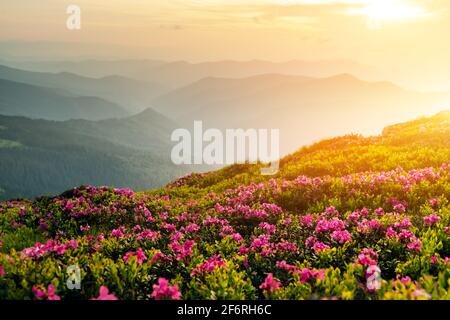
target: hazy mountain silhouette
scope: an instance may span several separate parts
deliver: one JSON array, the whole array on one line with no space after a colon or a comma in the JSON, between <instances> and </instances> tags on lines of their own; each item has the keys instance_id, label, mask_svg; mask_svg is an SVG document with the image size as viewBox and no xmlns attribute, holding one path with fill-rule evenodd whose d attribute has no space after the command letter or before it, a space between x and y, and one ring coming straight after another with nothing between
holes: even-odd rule
<instances>
[{"instance_id":1,"label":"hazy mountain silhouette","mask_svg":"<svg viewBox=\"0 0 450 320\"><path fill-rule=\"evenodd\" d=\"M3 62L6 64L13 67L38 72L49 72L53 73L68 72L88 77L99 78L114 74L126 77L137 78L136 75L141 75L148 71L149 72L155 68L166 63L165 61L155 60L106 60L88 59L90 60L74 61L39 61Z\"/></svg>"},{"instance_id":2,"label":"hazy mountain silhouette","mask_svg":"<svg viewBox=\"0 0 450 320\"><path fill-rule=\"evenodd\" d=\"M316 77L324 77L346 72L365 78L371 79L378 77L377 72L374 68L356 63L351 61L307 61L295 60L281 63L277 63L259 60L251 61L224 61L195 63L189 63L184 61L168 63L155 68L153 74L158 75L159 81L163 83L171 84L175 86L179 86L194 82L206 77L240 78L271 73L290 75L298 75Z\"/></svg>"},{"instance_id":3,"label":"hazy mountain silhouette","mask_svg":"<svg viewBox=\"0 0 450 320\"><path fill-rule=\"evenodd\" d=\"M325 78L311 78L272 74L240 79L206 78L185 87L173 91L156 99L152 104L156 110L181 122L186 126L190 126L194 120L203 120L207 126L218 128L277 128L281 130L282 149L284 153L294 150L300 144L309 143L319 139L352 132L367 134L376 134L385 125L440 110L442 105L449 101L450 94L426 94L408 91L388 82L366 82L348 74L342 74Z\"/></svg>"},{"instance_id":4,"label":"hazy mountain silhouette","mask_svg":"<svg viewBox=\"0 0 450 320\"><path fill-rule=\"evenodd\" d=\"M290 75L299 75L315 77L325 77L341 73L349 73L367 80L385 79L380 71L373 67L346 60L326 60L310 61L294 60L286 62L273 62L260 60L242 61L218 61L195 63L183 61L167 62L156 60L128 60L110 61L86 60L75 62L15 62L11 64L21 68L38 71L44 71L59 72L66 71L86 76L101 77L106 75L115 74L153 83L157 83L173 89L184 86L207 77L244 78L257 75L274 73Z\"/></svg>"},{"instance_id":5,"label":"hazy mountain silhouette","mask_svg":"<svg viewBox=\"0 0 450 320\"><path fill-rule=\"evenodd\" d=\"M95 120L109 118L124 117L128 115L128 112L120 106L114 103L95 97L79 97L73 96L66 92L61 90L41 87L17 82L9 81L0 79L0 115L24 116L34 118L56 120L79 119L86 119Z\"/></svg>"},{"instance_id":6,"label":"hazy mountain silhouette","mask_svg":"<svg viewBox=\"0 0 450 320\"><path fill-rule=\"evenodd\" d=\"M148 83L116 75L112 75L99 78L93 78L81 76L72 73L64 72L60 73L36 72L32 72L8 67L4 66L0 66L0 79L2 79L24 83L46 87L62 89L75 95L88 96L96 96L122 105L130 112L139 112L147 108L151 99L158 95L165 90L159 85Z\"/></svg>"}]
</instances>

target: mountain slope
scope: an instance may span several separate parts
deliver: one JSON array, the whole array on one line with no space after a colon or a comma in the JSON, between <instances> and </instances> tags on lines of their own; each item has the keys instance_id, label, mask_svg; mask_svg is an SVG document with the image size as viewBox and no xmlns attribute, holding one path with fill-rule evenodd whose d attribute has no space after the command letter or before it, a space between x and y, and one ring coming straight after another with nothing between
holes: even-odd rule
<instances>
[{"instance_id":1,"label":"mountain slope","mask_svg":"<svg viewBox=\"0 0 450 320\"><path fill-rule=\"evenodd\" d=\"M116 119L107 119L99 121L73 120L59 124L74 132L107 140L111 142L139 149L150 150L153 152L164 152L168 154L168 149L170 141L170 136L173 130L180 126L173 121L150 108L148 108L140 113L126 118Z\"/></svg>"},{"instance_id":2,"label":"mountain slope","mask_svg":"<svg viewBox=\"0 0 450 320\"><path fill-rule=\"evenodd\" d=\"M295 152L282 158L280 162L280 169L276 176L260 176L261 165L251 165L247 164L230 166L223 169L206 173L190 175L172 183L171 187L175 188L194 187L198 193L203 194L210 192L222 192L229 188L233 188L240 184L247 184L251 182L262 182L273 178L290 180L300 176L321 177L339 177L361 172L389 171L401 167L406 170L428 167L438 167L443 163L448 163L450 156L450 110L441 112L431 117L422 117L412 121L388 126L384 129L382 134L377 136L363 137L359 135L349 135L328 139L303 147Z\"/></svg>"},{"instance_id":3,"label":"mountain slope","mask_svg":"<svg viewBox=\"0 0 450 320\"><path fill-rule=\"evenodd\" d=\"M25 116L31 118L36 118L54 120L81 119L88 119L95 120L107 118L118 118L127 116L128 112L118 105L96 97L75 97L60 90L41 87L15 82L0 79L0 114L5 115Z\"/></svg>"}]
</instances>

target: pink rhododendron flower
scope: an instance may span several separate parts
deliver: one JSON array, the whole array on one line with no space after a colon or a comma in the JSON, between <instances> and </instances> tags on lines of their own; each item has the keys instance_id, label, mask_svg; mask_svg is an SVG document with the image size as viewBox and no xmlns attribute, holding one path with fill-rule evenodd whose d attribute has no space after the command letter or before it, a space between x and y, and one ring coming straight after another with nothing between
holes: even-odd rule
<instances>
[{"instance_id":1,"label":"pink rhododendron flower","mask_svg":"<svg viewBox=\"0 0 450 320\"><path fill-rule=\"evenodd\" d=\"M300 274L300 282L303 283L307 282L313 279L318 279L323 280L325 275L325 270L311 270L307 268L304 268L301 270L297 272Z\"/></svg>"},{"instance_id":2,"label":"pink rhododendron flower","mask_svg":"<svg viewBox=\"0 0 450 320\"><path fill-rule=\"evenodd\" d=\"M234 233L234 228L228 225L226 225L222 227L222 230L219 234L220 237L222 238L226 237L226 236Z\"/></svg>"},{"instance_id":3,"label":"pink rhododendron flower","mask_svg":"<svg viewBox=\"0 0 450 320\"><path fill-rule=\"evenodd\" d=\"M398 235L396 231L391 227L389 227L386 232L386 238L397 238Z\"/></svg>"},{"instance_id":4,"label":"pink rhododendron flower","mask_svg":"<svg viewBox=\"0 0 450 320\"><path fill-rule=\"evenodd\" d=\"M363 220L363 221L359 223L358 224L358 231L365 234L371 233L376 231L379 230L383 229L383 226L375 219L370 220L364 219Z\"/></svg>"},{"instance_id":5,"label":"pink rhododendron flower","mask_svg":"<svg viewBox=\"0 0 450 320\"><path fill-rule=\"evenodd\" d=\"M435 255L434 255L430 258L432 259L430 259L432 264L436 264L437 262L438 257Z\"/></svg>"},{"instance_id":6,"label":"pink rhododendron flower","mask_svg":"<svg viewBox=\"0 0 450 320\"><path fill-rule=\"evenodd\" d=\"M170 235L170 241L173 242L179 241L184 238L184 234L183 233L179 231L176 231Z\"/></svg>"},{"instance_id":7,"label":"pink rhododendron flower","mask_svg":"<svg viewBox=\"0 0 450 320\"><path fill-rule=\"evenodd\" d=\"M374 251L371 249L364 248L358 256L358 263L364 266L373 266L377 264L378 256L378 254Z\"/></svg>"},{"instance_id":8,"label":"pink rhododendron flower","mask_svg":"<svg viewBox=\"0 0 450 320\"><path fill-rule=\"evenodd\" d=\"M54 285L49 285L47 291L47 300L61 300L59 296L56 295L56 289Z\"/></svg>"},{"instance_id":9,"label":"pink rhododendron flower","mask_svg":"<svg viewBox=\"0 0 450 320\"><path fill-rule=\"evenodd\" d=\"M343 244L347 242L351 242L352 240L351 234L346 230L342 230L344 231L335 231L331 234L331 238L335 241L336 241L340 244Z\"/></svg>"},{"instance_id":10,"label":"pink rhododendron flower","mask_svg":"<svg viewBox=\"0 0 450 320\"><path fill-rule=\"evenodd\" d=\"M340 219L336 217L335 217L330 220L322 219L318 221L315 229L314 233L318 234L320 233L338 231L344 230L346 226L345 222Z\"/></svg>"},{"instance_id":11,"label":"pink rhododendron flower","mask_svg":"<svg viewBox=\"0 0 450 320\"><path fill-rule=\"evenodd\" d=\"M170 246L173 252L177 254L176 258L177 258L178 261L182 260L186 257L192 255L193 251L193 247L195 243L193 240L186 240L185 244L181 244L177 241L171 242Z\"/></svg>"},{"instance_id":12,"label":"pink rhododendron flower","mask_svg":"<svg viewBox=\"0 0 450 320\"><path fill-rule=\"evenodd\" d=\"M44 245L38 242L32 247L23 249L20 254L29 258L39 258L51 253L55 253L59 255L63 255L68 249L76 249L78 246L78 240L68 240L65 244L61 244L54 240L48 240Z\"/></svg>"},{"instance_id":13,"label":"pink rhododendron flower","mask_svg":"<svg viewBox=\"0 0 450 320\"><path fill-rule=\"evenodd\" d=\"M405 228L403 229L408 229L412 227L413 226L409 218L408 217L404 217L402 221L394 223L394 228L400 229Z\"/></svg>"},{"instance_id":14,"label":"pink rhododendron flower","mask_svg":"<svg viewBox=\"0 0 450 320\"><path fill-rule=\"evenodd\" d=\"M436 198L432 198L434 199L431 199L430 198L429 203L431 207L435 207L439 205L440 204L440 200Z\"/></svg>"},{"instance_id":15,"label":"pink rhododendron flower","mask_svg":"<svg viewBox=\"0 0 450 320\"><path fill-rule=\"evenodd\" d=\"M160 234L157 232L152 231L148 229L146 229L138 234L136 238L136 240L140 241L147 240L153 241L160 238Z\"/></svg>"},{"instance_id":16,"label":"pink rhododendron flower","mask_svg":"<svg viewBox=\"0 0 450 320\"><path fill-rule=\"evenodd\" d=\"M41 300L45 299L46 295L45 291L38 287L34 286L33 285L32 291L36 298L40 300Z\"/></svg>"},{"instance_id":17,"label":"pink rhododendron flower","mask_svg":"<svg viewBox=\"0 0 450 320\"><path fill-rule=\"evenodd\" d=\"M273 278L273 274L271 273L269 273L266 278L264 282L260 285L260 289L264 290L270 293L272 293L281 288L282 286L280 282L276 279Z\"/></svg>"},{"instance_id":18,"label":"pink rhododendron flower","mask_svg":"<svg viewBox=\"0 0 450 320\"><path fill-rule=\"evenodd\" d=\"M404 240L408 241L414 239L415 239L415 237L413 233L408 230L404 229L402 229L398 236L400 240Z\"/></svg>"},{"instance_id":19,"label":"pink rhododendron flower","mask_svg":"<svg viewBox=\"0 0 450 320\"><path fill-rule=\"evenodd\" d=\"M125 227L123 226L118 229L113 229L111 233L111 237L119 238L123 238L126 231Z\"/></svg>"},{"instance_id":20,"label":"pink rhododendron flower","mask_svg":"<svg viewBox=\"0 0 450 320\"><path fill-rule=\"evenodd\" d=\"M90 300L118 300L118 299L114 294L110 294L109 291L109 289L105 286L101 286L99 290L99 295L97 298L93 298Z\"/></svg>"},{"instance_id":21,"label":"pink rhododendron flower","mask_svg":"<svg viewBox=\"0 0 450 320\"><path fill-rule=\"evenodd\" d=\"M264 229L267 234L272 234L276 233L276 226L265 222L263 222L259 224L259 228Z\"/></svg>"},{"instance_id":22,"label":"pink rhododendron flower","mask_svg":"<svg viewBox=\"0 0 450 320\"><path fill-rule=\"evenodd\" d=\"M359 220L361 215L359 211L355 211L353 212L348 216L348 220L355 222Z\"/></svg>"},{"instance_id":23,"label":"pink rhododendron flower","mask_svg":"<svg viewBox=\"0 0 450 320\"><path fill-rule=\"evenodd\" d=\"M220 258L220 255L215 255L213 257L201 264L191 272L191 276L192 276L206 272L210 273L215 270L214 269L222 267L226 268L226 264L224 260Z\"/></svg>"},{"instance_id":24,"label":"pink rhododendron flower","mask_svg":"<svg viewBox=\"0 0 450 320\"><path fill-rule=\"evenodd\" d=\"M261 248L270 246L270 236L268 235L260 235L260 236L254 239L251 245L251 247L255 249L257 248Z\"/></svg>"},{"instance_id":25,"label":"pink rhododendron flower","mask_svg":"<svg viewBox=\"0 0 450 320\"><path fill-rule=\"evenodd\" d=\"M123 257L123 261L127 263L129 262L130 257L136 257L138 264L142 264L147 258L144 252L141 248L138 248L136 252L128 251Z\"/></svg>"},{"instance_id":26,"label":"pink rhododendron flower","mask_svg":"<svg viewBox=\"0 0 450 320\"><path fill-rule=\"evenodd\" d=\"M247 254L250 250L250 249L245 246L245 245L241 245L243 246L240 246L238 250L238 254L243 255Z\"/></svg>"},{"instance_id":27,"label":"pink rhododendron flower","mask_svg":"<svg viewBox=\"0 0 450 320\"><path fill-rule=\"evenodd\" d=\"M56 296L56 289L54 285L50 284L47 289L47 290L41 288L37 286L33 286L32 289L32 291L35 296L38 300L60 300L60 298L57 294Z\"/></svg>"},{"instance_id":28,"label":"pink rhododendron flower","mask_svg":"<svg viewBox=\"0 0 450 320\"><path fill-rule=\"evenodd\" d=\"M314 217L311 215L306 215L302 217L301 218L301 223L303 226L310 227L312 226L314 221Z\"/></svg>"},{"instance_id":29,"label":"pink rhododendron flower","mask_svg":"<svg viewBox=\"0 0 450 320\"><path fill-rule=\"evenodd\" d=\"M233 240L236 240L234 241L240 242L244 240L242 236L238 233L233 233L232 236Z\"/></svg>"},{"instance_id":30,"label":"pink rhododendron flower","mask_svg":"<svg viewBox=\"0 0 450 320\"><path fill-rule=\"evenodd\" d=\"M276 249L282 252L288 252L297 253L298 251L298 249L296 245L295 244L288 241L282 240L282 241L276 244Z\"/></svg>"},{"instance_id":31,"label":"pink rhododendron flower","mask_svg":"<svg viewBox=\"0 0 450 320\"><path fill-rule=\"evenodd\" d=\"M395 205L393 209L395 209L393 210L397 212L404 213L406 211L406 207L403 204L399 203Z\"/></svg>"},{"instance_id":32,"label":"pink rhododendron flower","mask_svg":"<svg viewBox=\"0 0 450 320\"><path fill-rule=\"evenodd\" d=\"M413 280L408 276L402 277L401 275L397 275L396 279L403 283L405 285L411 282Z\"/></svg>"},{"instance_id":33,"label":"pink rhododendron flower","mask_svg":"<svg viewBox=\"0 0 450 320\"><path fill-rule=\"evenodd\" d=\"M327 245L319 241L316 241L313 245L312 249L313 249L315 253L318 253L324 250L329 249L331 248Z\"/></svg>"},{"instance_id":34,"label":"pink rhododendron flower","mask_svg":"<svg viewBox=\"0 0 450 320\"><path fill-rule=\"evenodd\" d=\"M297 267L293 265L288 264L287 262L283 260L284 261L278 261L276 262L276 266L284 270L292 272L297 272L299 271Z\"/></svg>"},{"instance_id":35,"label":"pink rhododendron flower","mask_svg":"<svg viewBox=\"0 0 450 320\"><path fill-rule=\"evenodd\" d=\"M170 232L175 232L176 230L176 226L174 224L164 223L162 227L164 229L165 229Z\"/></svg>"},{"instance_id":36,"label":"pink rhododendron flower","mask_svg":"<svg viewBox=\"0 0 450 320\"><path fill-rule=\"evenodd\" d=\"M424 223L430 226L434 225L435 224L441 220L441 217L440 217L435 213L434 212L428 216L425 216L423 219Z\"/></svg>"},{"instance_id":37,"label":"pink rhododendron flower","mask_svg":"<svg viewBox=\"0 0 450 320\"><path fill-rule=\"evenodd\" d=\"M419 252L420 251L422 246L420 242L421 241L415 240L412 242L407 244L407 248L413 251Z\"/></svg>"},{"instance_id":38,"label":"pink rhododendron flower","mask_svg":"<svg viewBox=\"0 0 450 320\"><path fill-rule=\"evenodd\" d=\"M190 233L196 232L200 230L200 227L196 224L191 224L187 226L184 229L185 232Z\"/></svg>"},{"instance_id":39,"label":"pink rhododendron flower","mask_svg":"<svg viewBox=\"0 0 450 320\"><path fill-rule=\"evenodd\" d=\"M329 216L338 215L339 213L334 206L330 206L325 209L325 214Z\"/></svg>"},{"instance_id":40,"label":"pink rhododendron flower","mask_svg":"<svg viewBox=\"0 0 450 320\"><path fill-rule=\"evenodd\" d=\"M153 287L153 291L151 295L154 299L159 300L180 300L181 298L181 294L179 290L177 285L172 285L174 286L169 285L169 281L167 279L163 278L159 278L158 280L158 284L154 284Z\"/></svg>"},{"instance_id":41,"label":"pink rhododendron flower","mask_svg":"<svg viewBox=\"0 0 450 320\"><path fill-rule=\"evenodd\" d=\"M167 261L171 260L171 258L166 256L166 255L161 252L156 252L153 256L150 261L151 263L155 263L161 261Z\"/></svg>"}]
</instances>

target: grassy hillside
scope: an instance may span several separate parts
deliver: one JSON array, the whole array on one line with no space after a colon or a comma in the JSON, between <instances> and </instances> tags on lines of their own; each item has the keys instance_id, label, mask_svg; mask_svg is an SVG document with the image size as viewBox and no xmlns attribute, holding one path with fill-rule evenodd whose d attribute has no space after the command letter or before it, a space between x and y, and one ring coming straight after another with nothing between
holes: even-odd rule
<instances>
[{"instance_id":1,"label":"grassy hillside","mask_svg":"<svg viewBox=\"0 0 450 320\"><path fill-rule=\"evenodd\" d=\"M199 189L203 192L212 191L220 192L228 188L252 182L261 182L272 178L292 180L301 175L316 177L330 176L339 177L354 173L370 171L387 171L401 167L406 170L428 167L437 167L450 160L450 111L446 111L429 118L425 117L401 124L386 127L381 136L365 137L357 135L349 135L321 141L310 146L303 147L298 151L283 158L280 162L280 172L274 177L260 176L260 166L248 165L236 165L205 174L193 174L172 183L171 186L178 186L180 190L185 187Z\"/></svg>"},{"instance_id":2,"label":"grassy hillside","mask_svg":"<svg viewBox=\"0 0 450 320\"><path fill-rule=\"evenodd\" d=\"M258 175L258 166L240 165L205 174L194 174L173 182L165 188L142 193L121 189L85 187L76 188L53 198L45 197L32 201L8 201L0 204L0 237L2 245L0 256L0 299L87 299L91 298L152 299L450 299L450 149L449 112L386 128L382 136L370 138L350 136L323 141L300 150L282 160L280 173L271 179ZM68 290L66 267L76 265L81 271L81 290Z\"/></svg>"}]
</instances>

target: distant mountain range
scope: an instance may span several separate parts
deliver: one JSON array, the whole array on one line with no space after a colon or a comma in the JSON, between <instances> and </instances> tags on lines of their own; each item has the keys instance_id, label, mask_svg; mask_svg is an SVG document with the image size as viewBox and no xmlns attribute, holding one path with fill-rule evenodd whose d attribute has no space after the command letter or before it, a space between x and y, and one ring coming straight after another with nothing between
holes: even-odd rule
<instances>
[{"instance_id":1,"label":"distant mountain range","mask_svg":"<svg viewBox=\"0 0 450 320\"><path fill-rule=\"evenodd\" d=\"M327 77L342 73L350 73L363 79L370 80L384 79L383 75L376 68L351 61L343 60L327 60L309 61L295 60L281 63L260 60L242 61L220 61L193 63L182 61L169 62L156 60L119 60L115 61L85 60L76 62L71 61L25 62L9 62L9 65L29 70L51 72L69 72L90 77L102 77L114 74L147 82L160 84L168 88L174 89L208 77L235 78L240 78L273 73L292 75L300 75L314 77Z\"/></svg>"},{"instance_id":2,"label":"distant mountain range","mask_svg":"<svg viewBox=\"0 0 450 320\"><path fill-rule=\"evenodd\" d=\"M44 87L63 90L67 94L71 94L75 96L95 96L121 105L130 113L136 113L144 110L149 107L150 101L155 97L166 91L166 88L158 84L145 82L116 75L110 75L100 78L94 78L82 76L67 72L56 73L42 72L32 72L8 67L0 65L0 79Z\"/></svg>"},{"instance_id":3,"label":"distant mountain range","mask_svg":"<svg viewBox=\"0 0 450 320\"><path fill-rule=\"evenodd\" d=\"M352 132L366 134L376 134L385 125L406 120L413 117L437 112L450 101L450 94L430 94L411 92L388 82L372 82L364 81L348 74L343 74L325 78L315 78L275 74L268 74L241 79L207 78L170 92L154 100L152 106L158 111L187 126L192 125L194 120L203 120L205 125L216 128L280 128L283 153L291 152L301 144L310 143L316 140Z\"/></svg>"},{"instance_id":4,"label":"distant mountain range","mask_svg":"<svg viewBox=\"0 0 450 320\"><path fill-rule=\"evenodd\" d=\"M209 76L161 94L145 90L151 87L148 83L123 76L112 75L94 78L68 73L33 72L0 66L0 79L9 79L0 81L0 90L5 93L0 98L0 114L57 120L79 119L96 120L115 118L119 119L106 121L107 125L93 129L89 122L80 121L74 126L98 133L97 130L114 131L106 136L114 142L130 144L142 148L150 149L160 144L161 136L151 131L136 130L131 119L147 120L146 126L151 127L156 123L171 123L171 127L181 126L191 128L194 120L203 120L206 126L222 129L229 128L280 128L282 155L291 152L302 145L326 138L351 132L366 134L378 134L381 128L388 124L439 111L450 102L450 94L434 94L411 92L389 82L366 81L347 73L321 78L305 76L269 73L240 78L231 77L269 69L295 70L295 64L311 72L321 65L329 66L328 71L340 69L333 63L317 62L312 66L301 62L281 64L260 61L246 62L224 62L193 64L181 62L177 63L150 61L105 61L96 63L92 61L66 63L56 62L47 64L69 69L80 66L80 70L106 73L111 66L111 71L132 72L136 77L140 71L166 84L178 75L179 83L194 79L202 75L217 73L226 74L230 78ZM142 109L143 104L139 104L136 100L145 101L146 108ZM129 132L151 132L136 135ZM121 121L132 113L136 116ZM166 130L164 139L170 141ZM351 63L341 65L350 68Z\"/></svg>"}]
</instances>

